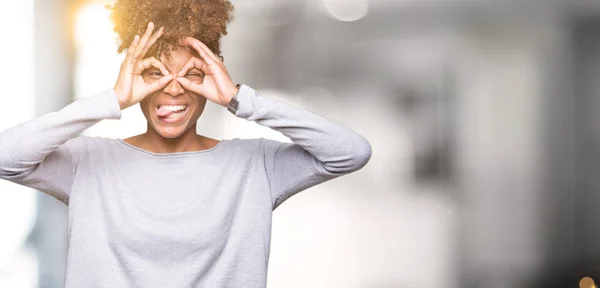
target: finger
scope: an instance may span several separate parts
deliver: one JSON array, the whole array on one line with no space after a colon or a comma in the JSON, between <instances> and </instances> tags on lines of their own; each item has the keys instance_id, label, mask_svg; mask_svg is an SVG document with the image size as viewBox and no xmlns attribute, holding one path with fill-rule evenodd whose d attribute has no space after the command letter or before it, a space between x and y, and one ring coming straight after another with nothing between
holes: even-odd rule
<instances>
[{"instance_id":1,"label":"finger","mask_svg":"<svg viewBox=\"0 0 600 288\"><path fill-rule=\"evenodd\" d=\"M203 49L199 46L196 46L200 48L193 47L198 51L198 52L201 59L205 64L206 65L203 65L201 70L208 74L212 74L208 68L208 66L218 66L221 64L218 62L213 58Z\"/></svg>"},{"instance_id":2,"label":"finger","mask_svg":"<svg viewBox=\"0 0 600 288\"><path fill-rule=\"evenodd\" d=\"M144 56L141 55L149 38L151 35L154 28L154 24L151 22L149 22L146 31L140 40L140 41L138 45L135 50L134 59L140 59Z\"/></svg>"},{"instance_id":3,"label":"finger","mask_svg":"<svg viewBox=\"0 0 600 288\"><path fill-rule=\"evenodd\" d=\"M193 46L197 46L195 48L199 49L198 46L206 51L211 57L217 61L220 61L220 58L215 55L214 53L207 45L200 41L196 39L192 38ZM192 37L187 37L190 38Z\"/></svg>"},{"instance_id":4,"label":"finger","mask_svg":"<svg viewBox=\"0 0 600 288\"><path fill-rule=\"evenodd\" d=\"M136 50L136 53L137 59L143 59L143 55L142 53L145 49L147 45L148 41L152 34L154 27L154 26L153 22L149 22L146 30L144 34L140 40L140 42Z\"/></svg>"},{"instance_id":5,"label":"finger","mask_svg":"<svg viewBox=\"0 0 600 288\"><path fill-rule=\"evenodd\" d=\"M202 57L204 59L210 64L208 65L216 65L220 64L221 61L214 56L213 55L211 51L203 48L202 46L196 43L193 46L199 53Z\"/></svg>"},{"instance_id":6,"label":"finger","mask_svg":"<svg viewBox=\"0 0 600 288\"><path fill-rule=\"evenodd\" d=\"M144 70L154 67L160 70L162 74L166 76L170 74L168 70L165 65L154 57L150 57L141 61L136 67L135 74L137 75L141 74Z\"/></svg>"},{"instance_id":7,"label":"finger","mask_svg":"<svg viewBox=\"0 0 600 288\"><path fill-rule=\"evenodd\" d=\"M183 44L191 47L198 52L198 53L203 60L209 65L220 65L221 61L215 57L213 52L204 45L206 49L201 46L202 42L194 38L190 37L186 37L183 41L182 40ZM213 56L210 55L212 54Z\"/></svg>"},{"instance_id":8,"label":"finger","mask_svg":"<svg viewBox=\"0 0 600 288\"><path fill-rule=\"evenodd\" d=\"M202 42L198 40L196 40L195 42L194 40L194 45L198 50L198 46L205 50L211 57L217 61L220 61L219 57L216 56L213 52L207 45Z\"/></svg>"},{"instance_id":9,"label":"finger","mask_svg":"<svg viewBox=\"0 0 600 288\"><path fill-rule=\"evenodd\" d=\"M221 62L219 58L214 54L210 48L200 41L194 38L190 37L185 37L185 42L199 52L202 50L209 56L214 60L217 62Z\"/></svg>"},{"instance_id":10,"label":"finger","mask_svg":"<svg viewBox=\"0 0 600 288\"><path fill-rule=\"evenodd\" d=\"M191 57L181 69L179 73L178 74L179 77L184 76L190 69L197 68L201 70L206 74L207 73L203 71L203 67L205 63L204 61L195 57Z\"/></svg>"},{"instance_id":11,"label":"finger","mask_svg":"<svg viewBox=\"0 0 600 288\"><path fill-rule=\"evenodd\" d=\"M145 47L141 54L141 57L145 57L148 51L155 43L164 33L164 27L161 27L152 35L145 46Z\"/></svg>"},{"instance_id":12,"label":"finger","mask_svg":"<svg viewBox=\"0 0 600 288\"><path fill-rule=\"evenodd\" d=\"M149 89L149 94L153 93L163 88L170 82L173 80L173 75L169 74L161 78L157 81L155 81L150 84L149 83L148 91Z\"/></svg>"},{"instance_id":13,"label":"finger","mask_svg":"<svg viewBox=\"0 0 600 288\"><path fill-rule=\"evenodd\" d=\"M126 57L124 62L123 63L127 65L129 65L133 64L133 56L136 48L139 42L140 38L138 35L135 35L135 36L127 51Z\"/></svg>"},{"instance_id":14,"label":"finger","mask_svg":"<svg viewBox=\"0 0 600 288\"><path fill-rule=\"evenodd\" d=\"M201 94L202 90L202 84L195 83L184 77L179 77L175 79L183 86L183 88L186 90L194 92L198 94Z\"/></svg>"}]
</instances>

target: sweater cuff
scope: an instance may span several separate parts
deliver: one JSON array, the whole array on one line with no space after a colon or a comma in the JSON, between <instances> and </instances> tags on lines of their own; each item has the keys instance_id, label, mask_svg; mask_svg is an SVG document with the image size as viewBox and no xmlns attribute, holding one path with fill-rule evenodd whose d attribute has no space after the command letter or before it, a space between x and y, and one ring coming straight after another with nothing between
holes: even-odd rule
<instances>
[{"instance_id":1,"label":"sweater cuff","mask_svg":"<svg viewBox=\"0 0 600 288\"><path fill-rule=\"evenodd\" d=\"M117 120L121 119L122 112L120 106L118 102L118 98L115 93L113 89L109 89L100 93L91 99L93 99L94 109L98 109L107 113L105 119L112 119Z\"/></svg>"},{"instance_id":2,"label":"sweater cuff","mask_svg":"<svg viewBox=\"0 0 600 288\"><path fill-rule=\"evenodd\" d=\"M246 85L241 85L238 92L237 97L238 103L238 108L235 115L241 118L246 118L251 115L254 110L254 98L257 97L257 92L248 86Z\"/></svg>"}]
</instances>

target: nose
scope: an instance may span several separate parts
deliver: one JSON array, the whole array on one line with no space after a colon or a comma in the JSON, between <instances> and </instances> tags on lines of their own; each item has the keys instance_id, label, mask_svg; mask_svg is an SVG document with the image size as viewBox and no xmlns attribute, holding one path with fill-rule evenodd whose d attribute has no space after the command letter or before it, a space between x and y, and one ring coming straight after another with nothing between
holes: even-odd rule
<instances>
[{"instance_id":1,"label":"nose","mask_svg":"<svg viewBox=\"0 0 600 288\"><path fill-rule=\"evenodd\" d=\"M176 97L184 93L184 89L179 82L175 79L177 77L173 77L175 78L171 81L164 87L163 92L172 96L172 97Z\"/></svg>"}]
</instances>

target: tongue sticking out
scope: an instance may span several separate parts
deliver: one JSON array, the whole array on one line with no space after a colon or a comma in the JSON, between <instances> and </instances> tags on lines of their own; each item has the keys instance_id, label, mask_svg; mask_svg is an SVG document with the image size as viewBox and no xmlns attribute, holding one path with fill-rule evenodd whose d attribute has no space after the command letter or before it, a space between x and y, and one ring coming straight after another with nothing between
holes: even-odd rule
<instances>
[{"instance_id":1,"label":"tongue sticking out","mask_svg":"<svg viewBox=\"0 0 600 288\"><path fill-rule=\"evenodd\" d=\"M164 117L168 116L176 111L172 111L163 106L161 106L157 111L157 115L160 117Z\"/></svg>"}]
</instances>

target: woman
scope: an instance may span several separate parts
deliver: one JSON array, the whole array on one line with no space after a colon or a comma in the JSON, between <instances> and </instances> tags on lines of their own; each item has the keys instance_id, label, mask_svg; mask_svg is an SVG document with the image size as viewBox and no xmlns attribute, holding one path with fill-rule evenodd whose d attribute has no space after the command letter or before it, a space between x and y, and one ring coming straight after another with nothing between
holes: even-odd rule
<instances>
[{"instance_id":1,"label":"woman","mask_svg":"<svg viewBox=\"0 0 600 288\"><path fill-rule=\"evenodd\" d=\"M231 3L221 0L177 1L177 7L170 1L119 1L112 7L116 30L124 43L130 43L114 87L90 98L76 101L59 111L47 114L0 133L0 178L48 193L68 205L68 252L65 287L265 287L269 254L272 211L291 196L307 188L362 168L370 160L371 148L367 140L347 127L273 99L261 97L247 85L234 85L222 61L218 44L233 11ZM230 110L235 116L272 128L290 138L294 143L285 143L261 138L216 140L196 133L196 124L208 100ZM121 110L139 103L148 124L146 133L122 140L77 136L85 129L104 119L120 119Z\"/></svg>"}]
</instances>

